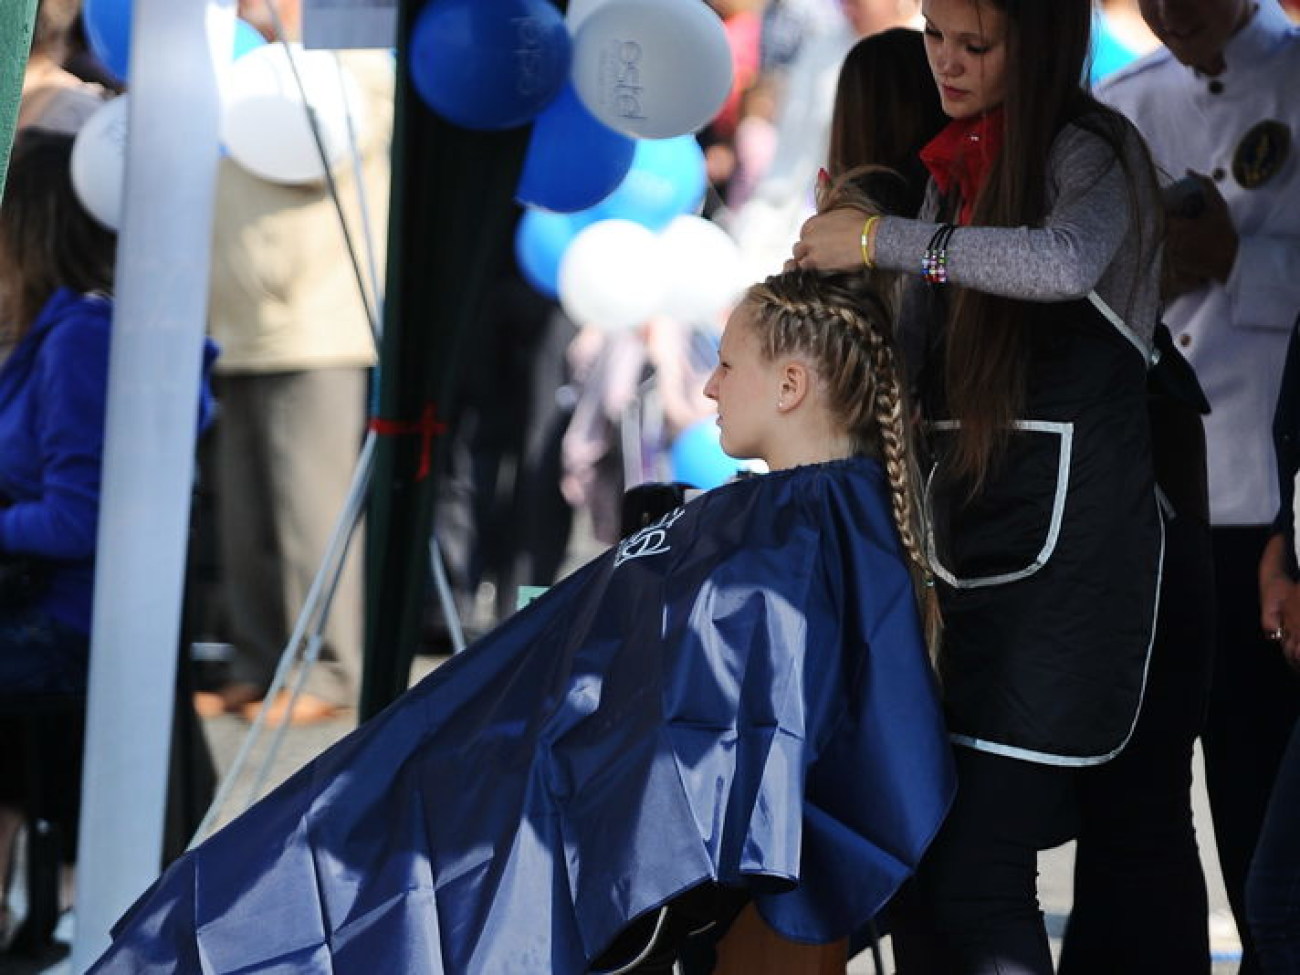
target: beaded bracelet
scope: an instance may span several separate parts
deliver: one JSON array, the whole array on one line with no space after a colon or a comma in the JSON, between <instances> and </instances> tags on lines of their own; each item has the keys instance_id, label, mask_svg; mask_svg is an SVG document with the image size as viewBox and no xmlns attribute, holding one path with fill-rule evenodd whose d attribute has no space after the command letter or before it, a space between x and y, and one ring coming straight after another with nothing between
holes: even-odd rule
<instances>
[{"instance_id":1,"label":"beaded bracelet","mask_svg":"<svg viewBox=\"0 0 1300 975\"><path fill-rule=\"evenodd\" d=\"M880 215L871 215L865 220L860 237L860 246L863 263L867 269L873 269L875 264L871 256L871 235L874 224L880 220Z\"/></svg>"},{"instance_id":2,"label":"beaded bracelet","mask_svg":"<svg viewBox=\"0 0 1300 975\"><path fill-rule=\"evenodd\" d=\"M943 284L947 282L946 249L955 228L950 224L942 224L932 237L923 256L921 264L921 277L927 282L934 285Z\"/></svg>"}]
</instances>

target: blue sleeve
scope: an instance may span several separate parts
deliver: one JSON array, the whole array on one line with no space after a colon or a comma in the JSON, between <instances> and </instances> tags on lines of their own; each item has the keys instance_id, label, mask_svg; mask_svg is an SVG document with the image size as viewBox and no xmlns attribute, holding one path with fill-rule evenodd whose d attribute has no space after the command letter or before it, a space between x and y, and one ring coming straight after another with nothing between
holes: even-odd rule
<instances>
[{"instance_id":1,"label":"blue sleeve","mask_svg":"<svg viewBox=\"0 0 1300 975\"><path fill-rule=\"evenodd\" d=\"M27 553L63 561L91 558L95 550L103 450L110 338L111 305L97 304L60 323L43 342L31 379L29 394L36 402L36 438L41 474L41 495L35 500L16 503L0 512L0 551Z\"/></svg>"},{"instance_id":2,"label":"blue sleeve","mask_svg":"<svg viewBox=\"0 0 1300 975\"><path fill-rule=\"evenodd\" d=\"M198 431L200 436L207 432L214 422L218 411L218 405L212 389L212 369L220 354L220 346L210 338L205 338L203 347L202 366L200 381Z\"/></svg>"}]
</instances>

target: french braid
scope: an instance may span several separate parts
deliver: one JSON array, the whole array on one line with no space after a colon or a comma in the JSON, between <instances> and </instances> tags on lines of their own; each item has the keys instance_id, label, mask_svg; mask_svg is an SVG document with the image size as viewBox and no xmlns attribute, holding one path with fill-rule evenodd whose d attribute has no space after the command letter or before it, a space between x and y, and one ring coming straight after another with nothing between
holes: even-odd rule
<instances>
[{"instance_id":1,"label":"french braid","mask_svg":"<svg viewBox=\"0 0 1300 975\"><path fill-rule=\"evenodd\" d=\"M753 312L751 321L765 357L772 359L793 353L808 357L824 387L828 407L852 437L857 452L881 459L890 487L891 513L910 566L932 656L937 650L940 626L937 598L923 545L924 531L919 474L913 450L908 406L898 372L892 341L891 316L876 283L861 273L817 273L797 270L776 275L750 289L746 299Z\"/></svg>"},{"instance_id":2,"label":"french braid","mask_svg":"<svg viewBox=\"0 0 1300 975\"><path fill-rule=\"evenodd\" d=\"M919 471L911 438L911 429L906 419L906 406L892 348L880 332L868 324L866 335L872 354L876 378L874 402L876 423L880 434L885 469L891 490L892 513L903 545L910 558L914 585L921 611L927 644L932 656L937 654L942 626L938 600L927 556L921 544L924 530Z\"/></svg>"}]
</instances>

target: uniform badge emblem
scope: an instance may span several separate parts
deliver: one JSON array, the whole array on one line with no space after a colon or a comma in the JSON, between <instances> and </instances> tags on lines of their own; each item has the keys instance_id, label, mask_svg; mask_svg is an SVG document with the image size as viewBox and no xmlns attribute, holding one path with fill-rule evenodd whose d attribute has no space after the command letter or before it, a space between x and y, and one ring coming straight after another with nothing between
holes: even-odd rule
<instances>
[{"instance_id":1,"label":"uniform badge emblem","mask_svg":"<svg viewBox=\"0 0 1300 975\"><path fill-rule=\"evenodd\" d=\"M1244 189L1255 189L1266 183L1281 169L1289 154L1291 146L1291 132L1284 123L1274 120L1268 120L1254 125L1243 137L1235 150L1232 169L1234 178Z\"/></svg>"}]
</instances>

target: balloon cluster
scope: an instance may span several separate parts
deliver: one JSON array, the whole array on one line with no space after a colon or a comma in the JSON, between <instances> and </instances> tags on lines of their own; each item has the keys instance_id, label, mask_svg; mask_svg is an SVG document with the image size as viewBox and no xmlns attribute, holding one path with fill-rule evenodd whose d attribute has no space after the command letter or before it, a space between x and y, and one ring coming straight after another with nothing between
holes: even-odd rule
<instances>
[{"instance_id":1,"label":"balloon cluster","mask_svg":"<svg viewBox=\"0 0 1300 975\"><path fill-rule=\"evenodd\" d=\"M620 217L602 218L576 228L572 216L534 211L525 214L516 233L515 254L524 275L539 291L559 299L567 315L581 326L591 325L612 331L629 329L661 314L692 324L718 326L738 298L746 284L742 259L734 241L718 224L690 213L675 216L661 232L636 221Z\"/></svg>"},{"instance_id":2,"label":"balloon cluster","mask_svg":"<svg viewBox=\"0 0 1300 975\"><path fill-rule=\"evenodd\" d=\"M264 180L288 184L316 183L325 177L327 168L337 165L366 125L366 106L358 86L331 51L305 50L298 44L268 44L255 27L237 18L231 38L232 64L223 72L221 134L222 149L245 170ZM82 203L101 223L118 230L121 217L126 134L131 99L128 93L105 104L79 131L73 152L72 179ZM127 79L131 40L131 0L86 0L82 11L93 53L112 74Z\"/></svg>"},{"instance_id":3,"label":"balloon cluster","mask_svg":"<svg viewBox=\"0 0 1300 975\"><path fill-rule=\"evenodd\" d=\"M410 68L413 85L430 108L457 124L471 129L498 130L517 126L547 113L568 81L595 120L612 130L634 138L664 138L696 131L716 115L732 85L732 62L726 35L719 17L702 0L598 0L572 4L568 22L550 0L428 0L415 21L410 42ZM570 107L559 108L571 117Z\"/></svg>"},{"instance_id":4,"label":"balloon cluster","mask_svg":"<svg viewBox=\"0 0 1300 975\"><path fill-rule=\"evenodd\" d=\"M527 208L514 242L521 270L538 291L559 298L575 320L617 330L659 313L712 322L739 291L740 260L726 233L696 216L706 192L705 161L694 134L717 114L732 85L732 58L722 21L703 0L570 0L567 21L551 0L427 0L413 21L408 57L411 84L427 107L454 124L475 130L500 130L532 123L531 135L515 198ZM239 20L234 33L234 59L223 82L222 146L234 161L261 179L291 184L320 181L365 124L364 104L356 85L329 51L306 51L296 44L266 44L254 28ZM74 182L89 210L114 228L120 220L128 96L122 96L84 127L74 155ZM83 11L92 50L111 72L126 79L130 57L132 0L85 0Z\"/></svg>"},{"instance_id":5,"label":"balloon cluster","mask_svg":"<svg viewBox=\"0 0 1300 975\"><path fill-rule=\"evenodd\" d=\"M461 127L491 131L533 123L515 199L526 208L515 238L517 261L527 279L542 293L559 298L575 320L617 330L661 312L712 321L738 291L739 258L722 230L696 217L706 190L704 155L692 134L713 119L732 85L732 58L721 19L703 0L569 0L567 20L550 0L429 0L415 19L410 46L410 72L414 88L433 111Z\"/></svg>"}]
</instances>

